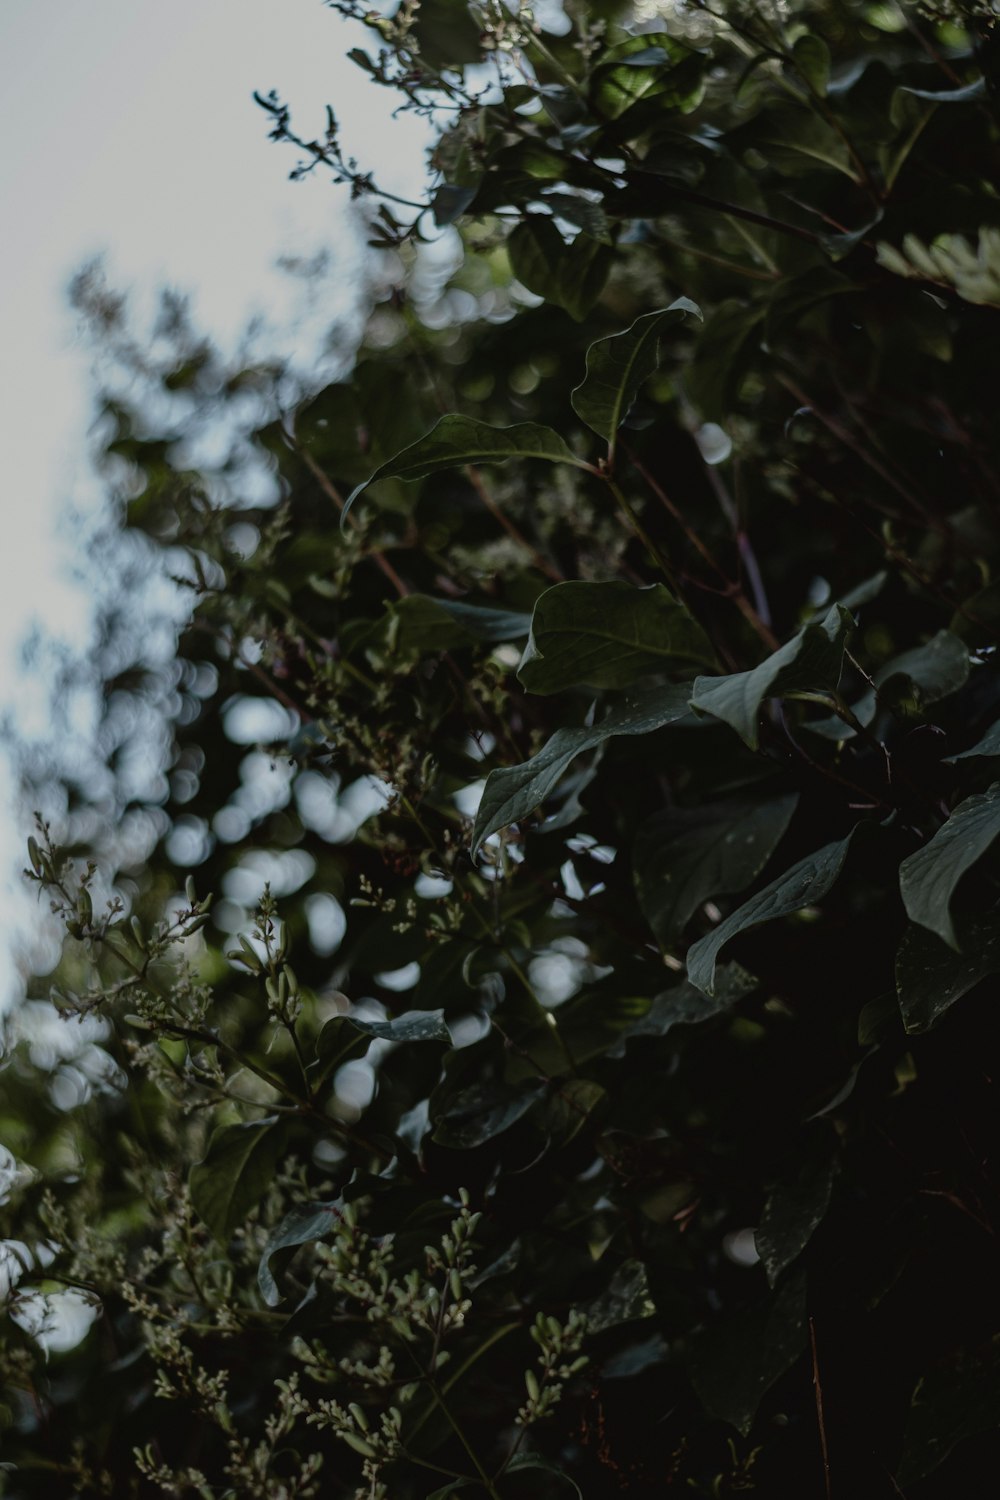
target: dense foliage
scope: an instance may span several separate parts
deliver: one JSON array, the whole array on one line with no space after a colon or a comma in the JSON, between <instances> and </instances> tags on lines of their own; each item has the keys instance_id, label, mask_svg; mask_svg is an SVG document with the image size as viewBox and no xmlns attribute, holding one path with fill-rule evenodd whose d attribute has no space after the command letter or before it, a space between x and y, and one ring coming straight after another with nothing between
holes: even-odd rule
<instances>
[{"instance_id":1,"label":"dense foliage","mask_svg":"<svg viewBox=\"0 0 1000 1500\"><path fill-rule=\"evenodd\" d=\"M996 975L1000 973L999 675L1000 133L992 10L833 1L558 10L406 0L391 19L340 0L334 8L368 29L355 61L439 127L427 204L390 202L330 130L311 140L279 97L261 100L295 167L350 183L381 253L382 290L351 373L290 406L279 370L230 370L178 317L151 351L129 344L113 301L94 308L128 374L103 414L107 465L127 530L191 591L191 613L167 673L124 669L105 684L107 750L120 758L151 694L170 719L164 775L122 794L116 846L77 786L56 823L35 831L29 873L68 929L52 1000L70 1019L46 1028L47 982L12 1024L3 1074L6 1494L413 1497L707 1494L956 1496L991 1469L1000 1404ZM192 432L227 431L230 452L199 458ZM422 247L444 232L452 268Z\"/></svg>"}]
</instances>

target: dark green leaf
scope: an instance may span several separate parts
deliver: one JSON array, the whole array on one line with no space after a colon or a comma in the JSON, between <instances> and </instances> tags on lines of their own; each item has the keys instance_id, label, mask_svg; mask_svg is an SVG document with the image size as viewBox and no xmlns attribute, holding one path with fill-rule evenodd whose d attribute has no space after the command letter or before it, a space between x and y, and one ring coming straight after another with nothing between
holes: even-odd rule
<instances>
[{"instance_id":1,"label":"dark green leaf","mask_svg":"<svg viewBox=\"0 0 1000 1500\"><path fill-rule=\"evenodd\" d=\"M692 1383L709 1412L737 1428L744 1436L748 1434L761 1399L780 1376L800 1357L807 1338L805 1278L799 1274L786 1281L775 1293L743 1312L727 1318L710 1327L696 1340L692 1362Z\"/></svg>"},{"instance_id":2,"label":"dark green leaf","mask_svg":"<svg viewBox=\"0 0 1000 1500\"><path fill-rule=\"evenodd\" d=\"M224 1242L258 1204L272 1183L274 1171L283 1149L284 1135L281 1121L275 1116L263 1120L222 1126L213 1133L205 1157L191 1168L189 1179L191 1200L195 1210L217 1240Z\"/></svg>"},{"instance_id":3,"label":"dark green leaf","mask_svg":"<svg viewBox=\"0 0 1000 1500\"><path fill-rule=\"evenodd\" d=\"M830 1200L836 1164L828 1141L825 1137L819 1149L802 1161L792 1173L772 1188L765 1203L755 1240L769 1282L773 1287L784 1270L796 1260L825 1216Z\"/></svg>"},{"instance_id":4,"label":"dark green leaf","mask_svg":"<svg viewBox=\"0 0 1000 1500\"><path fill-rule=\"evenodd\" d=\"M898 714L920 712L961 688L969 677L969 651L960 638L948 630L941 630L925 644L903 652L884 663L874 676L874 690L869 690L852 708L860 724L867 726L873 722L880 707L889 708ZM834 716L808 723L808 730L828 738L846 741L856 736L856 730Z\"/></svg>"},{"instance_id":5,"label":"dark green leaf","mask_svg":"<svg viewBox=\"0 0 1000 1500\"><path fill-rule=\"evenodd\" d=\"M691 399L706 419L723 420L728 414L728 408L747 362L760 340L760 325L766 313L765 304L749 303L734 298L721 301L710 314L697 340L694 357L686 372L686 386Z\"/></svg>"},{"instance_id":6,"label":"dark green leaf","mask_svg":"<svg viewBox=\"0 0 1000 1500\"><path fill-rule=\"evenodd\" d=\"M454 1149L472 1149L501 1134L522 1118L545 1092L548 1084L543 1080L527 1079L518 1086L509 1086L501 1082L476 1084L460 1092L450 1102L447 1112L436 1121L432 1138L437 1144Z\"/></svg>"},{"instance_id":7,"label":"dark green leaf","mask_svg":"<svg viewBox=\"0 0 1000 1500\"><path fill-rule=\"evenodd\" d=\"M790 915L823 899L833 886L841 873L855 830L844 839L828 844L815 853L807 856L752 897L689 950L687 964L689 978L692 984L709 995L714 994L716 959L720 950L739 934L749 929Z\"/></svg>"},{"instance_id":8,"label":"dark green leaf","mask_svg":"<svg viewBox=\"0 0 1000 1500\"><path fill-rule=\"evenodd\" d=\"M457 601L436 599L426 595L413 593L394 602L391 607L392 617L398 621L398 642L403 649L421 653L448 650L476 640L491 642L514 641L529 635L531 615Z\"/></svg>"},{"instance_id":9,"label":"dark green leaf","mask_svg":"<svg viewBox=\"0 0 1000 1500\"><path fill-rule=\"evenodd\" d=\"M917 691L919 706L929 705L939 701L961 688L969 677L969 650L963 641L949 630L941 630L925 644L902 653L883 665L875 676L876 687L888 687L894 678L907 678Z\"/></svg>"},{"instance_id":10,"label":"dark green leaf","mask_svg":"<svg viewBox=\"0 0 1000 1500\"><path fill-rule=\"evenodd\" d=\"M834 169L855 180L855 171L845 142L833 127L811 109L792 104L782 104L764 110L733 136L742 148L758 151L782 174L793 177L799 176L812 165Z\"/></svg>"},{"instance_id":11,"label":"dark green leaf","mask_svg":"<svg viewBox=\"0 0 1000 1500\"><path fill-rule=\"evenodd\" d=\"M757 749L759 711L765 698L798 691L835 689L839 681L847 639L853 623L850 612L835 604L821 622L807 625L790 641L752 670L724 677L699 677L695 683L691 705L730 724L750 748Z\"/></svg>"},{"instance_id":12,"label":"dark green leaf","mask_svg":"<svg viewBox=\"0 0 1000 1500\"><path fill-rule=\"evenodd\" d=\"M451 1036L443 1019L444 1011L439 1009L430 1011L412 1011L385 1021L369 1021L350 1016L345 1017L350 1024L366 1036L397 1042L433 1041L451 1043Z\"/></svg>"},{"instance_id":13,"label":"dark green leaf","mask_svg":"<svg viewBox=\"0 0 1000 1500\"><path fill-rule=\"evenodd\" d=\"M685 980L656 996L644 1012L626 1025L613 1045L606 1049L607 1056L614 1058L624 1056L627 1042L634 1037L663 1037L676 1025L698 1024L722 1014L758 987L758 981L737 963L727 963L717 967L714 993L710 997Z\"/></svg>"},{"instance_id":14,"label":"dark green leaf","mask_svg":"<svg viewBox=\"0 0 1000 1500\"><path fill-rule=\"evenodd\" d=\"M515 276L523 285L546 301L563 308L577 321L582 321L603 289L611 265L612 253L607 245L582 231L570 244L566 242L550 218L530 213L507 239L507 250Z\"/></svg>"},{"instance_id":15,"label":"dark green leaf","mask_svg":"<svg viewBox=\"0 0 1000 1500\"><path fill-rule=\"evenodd\" d=\"M798 37L792 46L792 55L796 71L804 78L813 93L821 97L826 94L830 71L830 52L825 42L818 36L811 34L805 34Z\"/></svg>"},{"instance_id":16,"label":"dark green leaf","mask_svg":"<svg viewBox=\"0 0 1000 1500\"><path fill-rule=\"evenodd\" d=\"M378 468L349 495L342 514L342 521L359 496L375 481L385 478L396 478L412 482L439 471L473 464L506 462L515 458L534 458L586 467L552 429L532 422L526 422L499 428L460 414L450 414L441 418L430 432Z\"/></svg>"},{"instance_id":17,"label":"dark green leaf","mask_svg":"<svg viewBox=\"0 0 1000 1500\"><path fill-rule=\"evenodd\" d=\"M273 1255L281 1249L296 1247L323 1238L331 1233L340 1216L340 1200L330 1203L307 1203L291 1210L269 1236L259 1262L257 1277L260 1292L268 1306L275 1307L282 1299L272 1272L270 1263Z\"/></svg>"},{"instance_id":18,"label":"dark green leaf","mask_svg":"<svg viewBox=\"0 0 1000 1500\"><path fill-rule=\"evenodd\" d=\"M546 192L542 200L554 216L567 221L580 229L593 239L607 245L613 244L611 225L601 203L566 192Z\"/></svg>"},{"instance_id":19,"label":"dark green leaf","mask_svg":"<svg viewBox=\"0 0 1000 1500\"><path fill-rule=\"evenodd\" d=\"M959 954L924 927L912 926L906 930L896 957L896 984L905 1029L913 1034L931 1029L948 1009L986 977L1000 972L1000 921L994 912L975 919L961 930L962 950Z\"/></svg>"},{"instance_id":20,"label":"dark green leaf","mask_svg":"<svg viewBox=\"0 0 1000 1500\"><path fill-rule=\"evenodd\" d=\"M580 683L604 688L623 687L652 672L677 672L715 661L714 651L700 625L661 583L640 589L621 581L600 582L575 581L556 584L541 594L534 607L529 638L518 669L518 677L529 693L550 694Z\"/></svg>"},{"instance_id":21,"label":"dark green leaf","mask_svg":"<svg viewBox=\"0 0 1000 1500\"><path fill-rule=\"evenodd\" d=\"M952 948L957 949L959 945L950 910L951 900L959 880L986 852L1000 833L1000 782L996 782L984 793L971 796L958 805L928 843L904 860L900 867L900 891L910 920L936 934Z\"/></svg>"},{"instance_id":22,"label":"dark green leaf","mask_svg":"<svg viewBox=\"0 0 1000 1500\"><path fill-rule=\"evenodd\" d=\"M1000 719L987 730L986 734L970 748L946 759L949 764L968 758L984 758L1000 756Z\"/></svg>"},{"instance_id":23,"label":"dark green leaf","mask_svg":"<svg viewBox=\"0 0 1000 1500\"><path fill-rule=\"evenodd\" d=\"M761 801L738 801L703 804L691 809L671 808L653 815L642 825L633 852L633 871L640 905L659 943L666 948L675 940L701 905L712 896L740 892L758 877L787 829L798 802L797 793Z\"/></svg>"},{"instance_id":24,"label":"dark green leaf","mask_svg":"<svg viewBox=\"0 0 1000 1500\"><path fill-rule=\"evenodd\" d=\"M640 1260L627 1260L618 1267L606 1289L595 1299L581 1308L587 1319L587 1331L592 1335L622 1324L655 1316L657 1310L649 1288L646 1267Z\"/></svg>"},{"instance_id":25,"label":"dark green leaf","mask_svg":"<svg viewBox=\"0 0 1000 1500\"><path fill-rule=\"evenodd\" d=\"M656 370L659 360L659 340L667 328L681 321L688 312L701 318L700 308L687 298L678 298L668 308L642 316L625 332L602 339L590 345L587 354L585 379L572 393L572 402L577 415L595 432L613 445L616 432L626 416L643 382Z\"/></svg>"},{"instance_id":26,"label":"dark green leaf","mask_svg":"<svg viewBox=\"0 0 1000 1500\"><path fill-rule=\"evenodd\" d=\"M436 225L440 227L452 224L462 215L475 199L478 188L473 185L462 186L458 185L442 184L435 192L432 204L432 209Z\"/></svg>"},{"instance_id":27,"label":"dark green leaf","mask_svg":"<svg viewBox=\"0 0 1000 1500\"><path fill-rule=\"evenodd\" d=\"M540 805L575 758L584 752L601 746L606 739L618 735L641 735L655 731L688 716L691 687L683 684L627 694L599 723L590 728L558 729L540 752L521 765L494 770L488 777L476 818L472 846L474 854L486 838L524 817Z\"/></svg>"}]
</instances>

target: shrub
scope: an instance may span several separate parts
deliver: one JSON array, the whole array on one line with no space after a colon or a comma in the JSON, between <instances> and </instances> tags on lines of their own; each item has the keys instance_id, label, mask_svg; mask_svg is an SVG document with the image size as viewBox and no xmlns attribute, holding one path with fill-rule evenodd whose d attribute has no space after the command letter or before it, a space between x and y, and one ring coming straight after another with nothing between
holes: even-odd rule
<instances>
[{"instance_id":1,"label":"shrub","mask_svg":"<svg viewBox=\"0 0 1000 1500\"><path fill-rule=\"evenodd\" d=\"M301 172L330 171L360 199L390 282L349 375L288 405L279 370L230 370L175 317L170 355L141 358L101 299L106 341L139 377L105 405L105 449L125 528L191 590L191 613L166 672L169 790L128 807L98 866L79 809L35 831L29 873L67 927L52 1000L70 1019L54 1040L37 1005L14 1019L4 1077L7 1493L415 1497L728 1493L944 1496L968 1490L991 1457L999 1407L995 974L1000 973L997 620L998 160L996 45L992 9L808 3L529 12L425 0L385 17L337 0L372 39L353 59L440 128L427 204L400 208L343 152L338 124L309 141L276 95L260 99ZM193 465L185 437L211 423L233 434L227 462ZM108 681L108 716L147 701L154 672ZM435 286L420 245L437 225L462 252Z\"/></svg>"}]
</instances>

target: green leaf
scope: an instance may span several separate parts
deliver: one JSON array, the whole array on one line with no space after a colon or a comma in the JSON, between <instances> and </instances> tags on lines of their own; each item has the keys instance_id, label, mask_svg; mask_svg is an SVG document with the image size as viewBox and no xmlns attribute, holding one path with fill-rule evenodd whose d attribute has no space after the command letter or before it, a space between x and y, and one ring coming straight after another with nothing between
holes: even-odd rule
<instances>
[{"instance_id":1,"label":"green leaf","mask_svg":"<svg viewBox=\"0 0 1000 1500\"><path fill-rule=\"evenodd\" d=\"M451 1099L446 1113L436 1120L432 1138L437 1144L453 1149L472 1149L506 1131L521 1118L546 1093L547 1081L533 1078L524 1080L519 1086L511 1086L501 1082L475 1084L461 1091Z\"/></svg>"},{"instance_id":2,"label":"green leaf","mask_svg":"<svg viewBox=\"0 0 1000 1500\"><path fill-rule=\"evenodd\" d=\"M765 1203L755 1240L769 1283L774 1286L784 1270L798 1258L824 1217L830 1202L836 1162L829 1148L829 1141L824 1140L823 1149L802 1161L794 1172L772 1188Z\"/></svg>"},{"instance_id":3,"label":"green leaf","mask_svg":"<svg viewBox=\"0 0 1000 1500\"><path fill-rule=\"evenodd\" d=\"M529 614L477 605L463 601L441 600L423 594L413 593L393 602L390 607L392 619L399 624L395 626L399 648L417 653L444 651L477 641L494 642L511 642L529 635L531 618Z\"/></svg>"},{"instance_id":4,"label":"green leaf","mask_svg":"<svg viewBox=\"0 0 1000 1500\"><path fill-rule=\"evenodd\" d=\"M701 319L701 311L694 302L682 297L674 301L669 307L640 317L625 332L602 339L590 345L587 352L585 379L572 393L571 399L575 412L593 431L613 445L616 432L627 414L641 385L659 366L659 339L667 328L681 321L689 312Z\"/></svg>"},{"instance_id":5,"label":"green leaf","mask_svg":"<svg viewBox=\"0 0 1000 1500\"><path fill-rule=\"evenodd\" d=\"M758 877L787 829L799 800L796 793L761 801L726 801L689 808L670 808L655 814L642 824L633 851L633 872L640 905L660 945L668 948L701 905L712 896L740 892Z\"/></svg>"},{"instance_id":6,"label":"green leaf","mask_svg":"<svg viewBox=\"0 0 1000 1500\"><path fill-rule=\"evenodd\" d=\"M912 926L906 930L896 957L895 976L901 1014L906 1032L919 1033L931 1029L948 1009L984 979L1000 972L1000 920L995 912L974 919L962 932L962 952L958 953L924 927Z\"/></svg>"},{"instance_id":7,"label":"green leaf","mask_svg":"<svg viewBox=\"0 0 1000 1500\"><path fill-rule=\"evenodd\" d=\"M526 1470L538 1470L561 1480L575 1492L579 1500L583 1500L583 1494L576 1482L560 1467L540 1455L522 1452L514 1456L503 1472L508 1474Z\"/></svg>"},{"instance_id":8,"label":"green leaf","mask_svg":"<svg viewBox=\"0 0 1000 1500\"><path fill-rule=\"evenodd\" d=\"M791 640L752 670L723 677L700 677L696 680L691 702L693 707L720 719L732 726L750 748L758 748L758 716L764 699L797 691L835 689L839 682L847 639L853 623L850 613L835 603L821 622L808 624Z\"/></svg>"},{"instance_id":9,"label":"green leaf","mask_svg":"<svg viewBox=\"0 0 1000 1500\"><path fill-rule=\"evenodd\" d=\"M586 1317L588 1334L593 1335L622 1324L655 1316L657 1309L650 1291L646 1267L642 1261L632 1259L624 1262L617 1268L609 1284L600 1295L580 1308Z\"/></svg>"},{"instance_id":10,"label":"green leaf","mask_svg":"<svg viewBox=\"0 0 1000 1500\"><path fill-rule=\"evenodd\" d=\"M927 1374L918 1384L914 1393L904 1433L902 1454L896 1477L900 1486L915 1485L933 1472L962 1440L1000 1426L1000 1339L994 1337L985 1347L973 1352L963 1352L945 1367Z\"/></svg>"},{"instance_id":11,"label":"green leaf","mask_svg":"<svg viewBox=\"0 0 1000 1500\"><path fill-rule=\"evenodd\" d=\"M555 217L565 220L582 230L593 239L609 245L613 243L610 221L600 203L566 192L546 192L542 200Z\"/></svg>"},{"instance_id":12,"label":"green leaf","mask_svg":"<svg viewBox=\"0 0 1000 1500\"><path fill-rule=\"evenodd\" d=\"M565 241L551 218L529 213L507 239L506 246L514 274L525 287L548 302L563 308L577 321L582 321L603 289L614 255L608 245L581 231L570 244Z\"/></svg>"},{"instance_id":13,"label":"green leaf","mask_svg":"<svg viewBox=\"0 0 1000 1500\"><path fill-rule=\"evenodd\" d=\"M400 1042L430 1041L451 1043L451 1035L443 1019L443 1009L428 1011L412 1011L386 1021L372 1021L362 1020L350 1015L345 1018L349 1024L368 1037Z\"/></svg>"},{"instance_id":14,"label":"green leaf","mask_svg":"<svg viewBox=\"0 0 1000 1500\"><path fill-rule=\"evenodd\" d=\"M764 305L730 298L719 303L710 314L697 340L693 360L686 370L686 385L689 397L707 420L721 420L725 418L750 354L759 348L759 327L767 311Z\"/></svg>"},{"instance_id":15,"label":"green leaf","mask_svg":"<svg viewBox=\"0 0 1000 1500\"><path fill-rule=\"evenodd\" d=\"M212 1134L205 1157L191 1168L189 1179L191 1200L195 1210L217 1240L225 1242L235 1228L243 1224L247 1216L259 1203L272 1182L275 1168L282 1152L285 1133L278 1117L269 1117L262 1120L222 1126Z\"/></svg>"},{"instance_id":16,"label":"green leaf","mask_svg":"<svg viewBox=\"0 0 1000 1500\"><path fill-rule=\"evenodd\" d=\"M472 849L474 855L486 838L523 818L541 804L576 757L617 735L640 735L653 732L688 716L691 686L682 684L626 694L600 722L589 728L559 729L536 755L521 765L494 770L488 777L475 821Z\"/></svg>"},{"instance_id":17,"label":"green leaf","mask_svg":"<svg viewBox=\"0 0 1000 1500\"><path fill-rule=\"evenodd\" d=\"M924 644L899 654L883 664L874 675L875 690L869 690L852 708L860 724L867 726L873 722L880 707L889 708L898 714L922 712L928 707L960 689L969 678L969 650L957 635L944 628ZM856 737L856 731L835 716L808 723L809 731L830 738L845 741Z\"/></svg>"},{"instance_id":18,"label":"green leaf","mask_svg":"<svg viewBox=\"0 0 1000 1500\"><path fill-rule=\"evenodd\" d=\"M805 34L798 37L792 47L792 55L795 68L816 95L822 97L826 94L830 72L830 52L825 42L818 36L811 34Z\"/></svg>"},{"instance_id":19,"label":"green leaf","mask_svg":"<svg viewBox=\"0 0 1000 1500\"><path fill-rule=\"evenodd\" d=\"M752 897L689 950L687 962L688 976L692 984L710 996L715 993L715 974L717 955L724 946L741 933L754 927L786 917L823 899L839 878L856 829L845 838L828 844L813 854L807 856Z\"/></svg>"},{"instance_id":20,"label":"green leaf","mask_svg":"<svg viewBox=\"0 0 1000 1500\"><path fill-rule=\"evenodd\" d=\"M759 986L756 978L735 962L717 966L714 994L710 997L685 980L656 996L644 1013L626 1025L613 1045L606 1049L606 1055L612 1058L624 1057L627 1041L640 1037L663 1037L676 1025L698 1024L724 1013Z\"/></svg>"},{"instance_id":21,"label":"green leaf","mask_svg":"<svg viewBox=\"0 0 1000 1500\"><path fill-rule=\"evenodd\" d=\"M802 1354L807 1338L805 1277L797 1274L785 1282L774 1295L706 1330L695 1342L691 1371L694 1387L709 1412L737 1428L746 1437L762 1397Z\"/></svg>"},{"instance_id":22,"label":"green leaf","mask_svg":"<svg viewBox=\"0 0 1000 1500\"><path fill-rule=\"evenodd\" d=\"M919 707L927 706L939 701L960 689L968 679L970 669L968 648L962 640L950 630L942 629L926 643L899 654L881 667L875 677L876 686L880 688L888 687L896 677L908 679L917 692Z\"/></svg>"},{"instance_id":23,"label":"green leaf","mask_svg":"<svg viewBox=\"0 0 1000 1500\"><path fill-rule=\"evenodd\" d=\"M484 463L502 463L517 458L535 458L557 463L564 462L582 468L590 467L575 456L561 437L550 428L533 422L526 422L500 428L460 414L450 414L442 417L430 432L383 464L351 492L342 512L342 523L358 497L376 480L395 477L410 483L445 469Z\"/></svg>"},{"instance_id":24,"label":"green leaf","mask_svg":"<svg viewBox=\"0 0 1000 1500\"><path fill-rule=\"evenodd\" d=\"M276 1307L282 1299L270 1267L271 1257L281 1249L296 1247L326 1237L340 1218L340 1200L329 1203L307 1203L292 1209L269 1236L259 1262L257 1277L260 1292L268 1306Z\"/></svg>"},{"instance_id":25,"label":"green leaf","mask_svg":"<svg viewBox=\"0 0 1000 1500\"><path fill-rule=\"evenodd\" d=\"M857 180L848 149L842 137L812 109L794 104L781 104L762 111L747 125L732 133L732 138L741 150L753 149L760 152L780 174L798 177L813 165L835 169L853 180Z\"/></svg>"},{"instance_id":26,"label":"green leaf","mask_svg":"<svg viewBox=\"0 0 1000 1500\"><path fill-rule=\"evenodd\" d=\"M626 687L640 677L655 672L675 672L715 661L714 651L702 628L661 583L640 589L622 581L600 582L574 581L553 585L538 598L533 611L530 634L516 675L526 689L535 694L551 694L581 683L597 687Z\"/></svg>"},{"instance_id":27,"label":"green leaf","mask_svg":"<svg viewBox=\"0 0 1000 1500\"><path fill-rule=\"evenodd\" d=\"M675 108L684 111L694 107L701 95L705 57L665 33L646 33L628 38L607 50L593 73L591 92L595 111L606 120L615 121L647 102L656 107L656 113Z\"/></svg>"},{"instance_id":28,"label":"green leaf","mask_svg":"<svg viewBox=\"0 0 1000 1500\"><path fill-rule=\"evenodd\" d=\"M1000 756L1000 719L986 731L985 735L970 748L953 756L946 757L946 763L953 763L968 758L984 758Z\"/></svg>"},{"instance_id":29,"label":"green leaf","mask_svg":"<svg viewBox=\"0 0 1000 1500\"><path fill-rule=\"evenodd\" d=\"M985 793L972 795L960 803L929 842L901 863L899 880L901 895L910 920L936 934L954 950L959 944L950 912L950 903L959 880L985 853L1000 833L1000 782L996 782Z\"/></svg>"}]
</instances>

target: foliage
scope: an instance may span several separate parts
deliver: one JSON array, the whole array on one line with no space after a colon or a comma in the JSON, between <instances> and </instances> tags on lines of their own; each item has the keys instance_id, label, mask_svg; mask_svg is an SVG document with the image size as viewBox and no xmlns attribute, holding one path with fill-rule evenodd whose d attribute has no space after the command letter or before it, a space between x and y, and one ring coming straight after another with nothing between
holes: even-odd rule
<instances>
[{"instance_id":1,"label":"foliage","mask_svg":"<svg viewBox=\"0 0 1000 1500\"><path fill-rule=\"evenodd\" d=\"M209 348L179 340L106 403L103 447L126 527L192 595L169 678L108 682L108 711L158 690L172 717L163 794L148 796L149 847L96 867L81 798L31 840L29 874L67 928L53 996L70 1042L30 1028L38 1006L13 1019L3 1073L7 1494L410 1497L782 1493L943 1496L972 1491L996 1444L998 1160L993 1074L1000 947L997 442L997 42L989 9L829 1L540 11L423 0L386 17L340 0L333 7L368 28L354 61L440 126L426 203L392 202L343 149L338 121L309 141L274 94L260 99L298 166L351 184L391 283L348 376L288 406L279 370L227 370ZM194 459L184 437L210 419L233 435L227 460ZM431 293L423 239L443 231L462 254Z\"/></svg>"}]
</instances>

